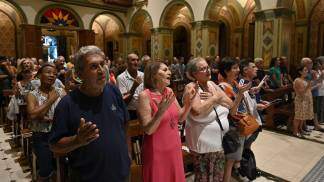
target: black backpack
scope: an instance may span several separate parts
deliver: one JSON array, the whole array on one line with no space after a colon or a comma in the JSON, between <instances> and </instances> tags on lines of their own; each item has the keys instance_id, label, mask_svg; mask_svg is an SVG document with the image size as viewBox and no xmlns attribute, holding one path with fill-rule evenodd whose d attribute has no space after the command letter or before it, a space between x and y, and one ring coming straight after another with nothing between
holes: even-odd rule
<instances>
[{"instance_id":1,"label":"black backpack","mask_svg":"<svg viewBox=\"0 0 324 182\"><path fill-rule=\"evenodd\" d=\"M242 158L240 164L241 165L239 171L241 175L245 177L245 176L250 180L255 180L257 175L256 166L256 162L254 154L251 149L244 149L242 156Z\"/></svg>"}]
</instances>

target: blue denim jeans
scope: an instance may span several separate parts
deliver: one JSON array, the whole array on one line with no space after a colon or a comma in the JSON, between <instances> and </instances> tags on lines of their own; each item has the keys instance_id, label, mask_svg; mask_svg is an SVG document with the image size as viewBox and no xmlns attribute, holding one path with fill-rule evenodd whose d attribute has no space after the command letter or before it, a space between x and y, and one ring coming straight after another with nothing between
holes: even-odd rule
<instances>
[{"instance_id":1,"label":"blue denim jeans","mask_svg":"<svg viewBox=\"0 0 324 182\"><path fill-rule=\"evenodd\" d=\"M50 149L48 141L49 139L49 133L35 132L34 131L32 138L33 143L32 146L35 154L37 158L37 162L39 167L39 176L45 178L50 176L54 170L54 159L52 151Z\"/></svg>"}]
</instances>

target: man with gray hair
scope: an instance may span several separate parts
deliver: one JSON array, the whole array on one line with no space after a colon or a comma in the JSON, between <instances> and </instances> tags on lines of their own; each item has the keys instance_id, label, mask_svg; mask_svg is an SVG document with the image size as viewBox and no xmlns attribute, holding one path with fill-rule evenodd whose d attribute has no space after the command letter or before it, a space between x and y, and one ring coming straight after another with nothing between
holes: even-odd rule
<instances>
[{"instance_id":1,"label":"man with gray hair","mask_svg":"<svg viewBox=\"0 0 324 182\"><path fill-rule=\"evenodd\" d=\"M75 56L75 69L77 74L82 81L80 87L72 91L66 96L61 101L57 106L55 112L53 125L50 136L50 140L51 148L54 152L62 154L68 154L69 159L72 169L71 171L72 181L97 181L102 182L107 180L117 182L125 182L129 174L130 164L128 153L125 130L125 126L128 119L128 114L120 91L114 86L106 83L105 55L97 46L86 46L81 48Z\"/></svg>"}]
</instances>

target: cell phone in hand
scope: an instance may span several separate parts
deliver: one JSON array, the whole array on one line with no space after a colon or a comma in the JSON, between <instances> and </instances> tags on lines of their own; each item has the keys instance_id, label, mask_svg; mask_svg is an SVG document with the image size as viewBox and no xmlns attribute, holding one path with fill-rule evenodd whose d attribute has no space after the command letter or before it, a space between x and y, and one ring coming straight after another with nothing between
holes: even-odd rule
<instances>
[{"instance_id":1,"label":"cell phone in hand","mask_svg":"<svg viewBox=\"0 0 324 182\"><path fill-rule=\"evenodd\" d=\"M276 99L272 101L269 103L270 105L282 102L282 99L278 98L280 99Z\"/></svg>"},{"instance_id":2,"label":"cell phone in hand","mask_svg":"<svg viewBox=\"0 0 324 182\"><path fill-rule=\"evenodd\" d=\"M257 87L260 88L262 87L265 82L269 77L269 75L265 75Z\"/></svg>"}]
</instances>

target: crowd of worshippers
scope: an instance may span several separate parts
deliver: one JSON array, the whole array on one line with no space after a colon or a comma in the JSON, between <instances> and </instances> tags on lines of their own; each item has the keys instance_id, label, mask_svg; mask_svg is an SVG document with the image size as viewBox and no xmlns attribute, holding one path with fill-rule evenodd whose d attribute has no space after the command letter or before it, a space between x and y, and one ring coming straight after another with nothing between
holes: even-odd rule
<instances>
[{"instance_id":1,"label":"crowd of worshippers","mask_svg":"<svg viewBox=\"0 0 324 182\"><path fill-rule=\"evenodd\" d=\"M324 120L324 57L318 57L313 61L309 58L303 58L298 69L293 70L296 74L294 82L289 73L287 57L273 58L269 70L264 70L264 62L262 58L252 60L226 57L222 59L218 56L214 58L191 57L185 64L184 58L174 58L171 65L168 60L151 60L147 54L140 59L135 53L128 54L126 60L119 58L111 62L97 46L84 46L74 55L69 57L69 62L65 63L65 57L59 56L52 64L35 58L11 59L1 57L0 68L1 90L10 89L15 90L8 107L7 119L14 120L19 110L19 105L27 104L27 111L30 121L29 126L32 131L32 147L38 161L38 181L48 181L55 176L53 153L66 154L69 159L71 181L103 181L124 182L129 180L130 170L130 158L126 130L128 121L136 119L140 121L144 134L141 148L143 161L142 178L144 182L185 182L185 177L181 143L177 124L185 122L185 143L192 155L194 177L196 181L231 181L232 174L238 174L244 149L249 149L262 130L262 116L261 111L273 104L269 101L262 100L262 94L279 88L292 87L295 93L287 99L293 99L295 104L295 113L293 125L293 136L302 137L309 132L304 123L308 120L313 120L315 129L323 131L320 125ZM239 135L239 144L236 150L231 152L224 152L222 143L223 137L228 130L240 134L233 116L248 112L254 116L260 128L248 136ZM182 80L185 84L182 99L177 100L174 91L168 86L175 80Z\"/></svg>"}]
</instances>

